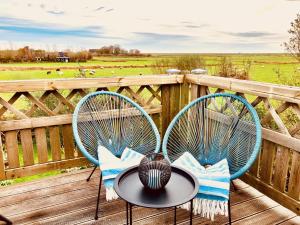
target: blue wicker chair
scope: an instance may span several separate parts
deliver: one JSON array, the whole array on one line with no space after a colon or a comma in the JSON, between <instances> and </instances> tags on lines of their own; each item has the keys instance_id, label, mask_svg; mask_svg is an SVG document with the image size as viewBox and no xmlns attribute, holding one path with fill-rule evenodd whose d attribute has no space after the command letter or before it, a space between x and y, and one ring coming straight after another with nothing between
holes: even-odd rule
<instances>
[{"instance_id":1,"label":"blue wicker chair","mask_svg":"<svg viewBox=\"0 0 300 225\"><path fill-rule=\"evenodd\" d=\"M123 151L127 147L142 154L146 154L150 152L158 152L160 147L160 136L156 126L150 116L136 103L127 97L117 93L111 92L102 91L93 93L83 97L76 107L73 117L73 132L76 143L82 153L89 161L95 165L93 170L87 180L88 182L99 163L97 153L97 149L99 145L104 146L116 156L120 157ZM102 178L102 173L100 179L95 219L98 219L98 209Z\"/></svg>"},{"instance_id":2,"label":"blue wicker chair","mask_svg":"<svg viewBox=\"0 0 300 225\"><path fill-rule=\"evenodd\" d=\"M199 162L202 166L212 165L225 158L227 159L231 176L231 181L241 176L248 170L255 160L259 152L261 143L261 125L257 114L254 108L242 97L227 93L218 93L204 96L195 100L181 110L176 116L170 124L163 139L162 150L165 156L172 162L179 158L186 151L191 153ZM231 223L230 210L230 200L229 203L229 219Z\"/></svg>"}]
</instances>

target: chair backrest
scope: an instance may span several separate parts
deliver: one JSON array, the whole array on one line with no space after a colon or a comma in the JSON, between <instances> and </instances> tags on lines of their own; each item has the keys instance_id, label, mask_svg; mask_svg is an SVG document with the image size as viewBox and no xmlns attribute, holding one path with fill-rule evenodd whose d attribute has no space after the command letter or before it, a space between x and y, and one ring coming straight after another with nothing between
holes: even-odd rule
<instances>
[{"instance_id":1,"label":"chair backrest","mask_svg":"<svg viewBox=\"0 0 300 225\"><path fill-rule=\"evenodd\" d=\"M254 108L242 97L227 93L218 93L204 96L195 100L185 107L178 113L170 124L165 134L162 146L162 150L166 157L172 162L182 155L186 151L190 152L199 162L202 165L212 165L225 158L227 159L230 169L231 179L235 179L247 171L257 157L261 143L261 125L257 114Z\"/></svg>"},{"instance_id":2,"label":"chair backrest","mask_svg":"<svg viewBox=\"0 0 300 225\"><path fill-rule=\"evenodd\" d=\"M140 153L146 154L150 152L158 152L160 147L160 136L156 126L150 116L136 103L127 97L117 93L104 91L98 91L90 94L81 99L75 109L72 123L74 136L76 143L83 154L87 158L96 165L99 165L97 153L97 149L100 144L112 152L115 156L120 157L124 149L127 147Z\"/></svg>"}]
</instances>

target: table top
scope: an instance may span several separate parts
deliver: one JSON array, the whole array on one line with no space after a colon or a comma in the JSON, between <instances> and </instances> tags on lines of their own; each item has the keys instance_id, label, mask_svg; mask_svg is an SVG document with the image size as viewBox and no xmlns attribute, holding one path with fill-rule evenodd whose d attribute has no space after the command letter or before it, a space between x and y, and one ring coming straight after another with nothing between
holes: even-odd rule
<instances>
[{"instance_id":1,"label":"table top","mask_svg":"<svg viewBox=\"0 0 300 225\"><path fill-rule=\"evenodd\" d=\"M177 206L188 202L193 199L196 195L198 191L199 185L196 177L187 171L177 167L171 167L172 171L170 179L166 186L162 189L157 191L152 191L144 187L139 178L138 173L138 166L134 166L129 168L118 175L115 180L114 184L114 188L119 197L130 203L134 205L145 207L154 208L165 208Z\"/></svg>"}]
</instances>

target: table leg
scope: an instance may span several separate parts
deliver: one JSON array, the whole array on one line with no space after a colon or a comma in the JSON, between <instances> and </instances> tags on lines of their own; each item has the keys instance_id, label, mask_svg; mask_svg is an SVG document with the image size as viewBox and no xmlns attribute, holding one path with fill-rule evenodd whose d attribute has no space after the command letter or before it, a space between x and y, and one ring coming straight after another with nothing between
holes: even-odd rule
<instances>
[{"instance_id":1,"label":"table leg","mask_svg":"<svg viewBox=\"0 0 300 225\"><path fill-rule=\"evenodd\" d=\"M126 202L126 224L128 225L129 224L128 211L128 202Z\"/></svg>"},{"instance_id":2,"label":"table leg","mask_svg":"<svg viewBox=\"0 0 300 225\"><path fill-rule=\"evenodd\" d=\"M129 203L130 213L130 225L132 225L132 205L133 204Z\"/></svg>"},{"instance_id":3,"label":"table leg","mask_svg":"<svg viewBox=\"0 0 300 225\"><path fill-rule=\"evenodd\" d=\"M176 225L176 211L177 207L175 205L174 210L174 225Z\"/></svg>"},{"instance_id":4,"label":"table leg","mask_svg":"<svg viewBox=\"0 0 300 225\"><path fill-rule=\"evenodd\" d=\"M190 205L191 203L191 208L190 211L191 209L190 214L190 225L192 225L193 209L193 200L192 198Z\"/></svg>"}]
</instances>

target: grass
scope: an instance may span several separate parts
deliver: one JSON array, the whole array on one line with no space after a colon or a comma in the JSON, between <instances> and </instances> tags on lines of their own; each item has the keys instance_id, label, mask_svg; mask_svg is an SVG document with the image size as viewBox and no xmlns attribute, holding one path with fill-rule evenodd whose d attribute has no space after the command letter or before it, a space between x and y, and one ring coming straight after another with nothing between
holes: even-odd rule
<instances>
[{"instance_id":1,"label":"grass","mask_svg":"<svg viewBox=\"0 0 300 225\"><path fill-rule=\"evenodd\" d=\"M279 73L282 78L287 77L287 78L296 73L300 73L299 69L300 63L296 64L296 60L286 54L209 54L203 54L202 56L205 60L210 74L215 74L217 70L216 66L224 56L230 57L235 65L239 66L244 62L248 60L252 60L252 65L250 73L250 79L258 81L276 83L280 83L280 79L278 79ZM78 66L78 63L55 63L43 62L41 63L22 63L0 64L0 67L14 67L18 66L27 67L54 67L51 71L51 75L46 75L47 70L5 71L0 71L0 80L15 80L38 79L70 78L72 78L80 72L76 69L62 70L63 75L60 75L54 70L61 66ZM150 57L97 57L85 63L80 63L81 67L94 65L109 66L127 66L131 65L136 66L152 65L156 59L163 58L171 58L179 56L175 54L155 54ZM153 74L153 70L148 67L143 68L121 68L123 69L116 68L96 69L96 73L93 77L123 76L145 74Z\"/></svg>"},{"instance_id":2,"label":"grass","mask_svg":"<svg viewBox=\"0 0 300 225\"><path fill-rule=\"evenodd\" d=\"M27 71L0 71L0 80L18 80L39 79L47 79L68 78L74 78L76 74L80 74L78 70L62 70L63 74L64 75L59 75L55 70L51 71L51 75L47 75L45 70L31 70ZM114 69L97 69L95 75L91 76L90 76L87 71L87 77L101 77L106 76L104 77L117 76L127 76L132 75L147 74L151 74L152 72L151 68L125 68L121 69L118 68Z\"/></svg>"}]
</instances>

